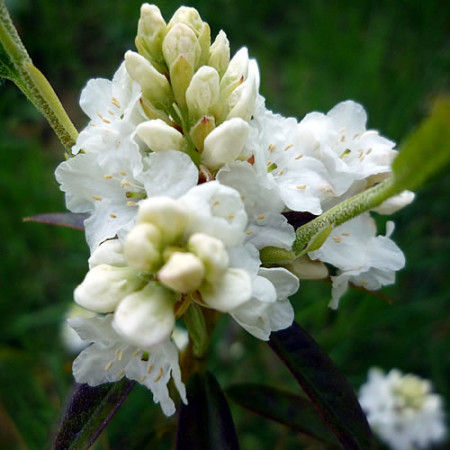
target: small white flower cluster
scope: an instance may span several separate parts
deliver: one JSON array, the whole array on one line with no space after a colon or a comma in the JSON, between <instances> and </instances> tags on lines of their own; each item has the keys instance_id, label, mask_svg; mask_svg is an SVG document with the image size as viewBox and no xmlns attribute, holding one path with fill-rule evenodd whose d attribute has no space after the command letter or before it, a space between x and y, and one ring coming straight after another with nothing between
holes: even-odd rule
<instances>
[{"instance_id":1,"label":"small white flower cluster","mask_svg":"<svg viewBox=\"0 0 450 450\"><path fill-rule=\"evenodd\" d=\"M381 370L372 368L368 373L368 380L359 390L359 401L366 414L369 423L379 438L393 450L407 450L426 449L444 440L446 436L445 418L442 399L439 395L432 393L431 383L412 374L404 374L398 370L393 369L386 374Z\"/></svg>"},{"instance_id":2,"label":"small white flower cluster","mask_svg":"<svg viewBox=\"0 0 450 450\"><path fill-rule=\"evenodd\" d=\"M128 51L113 80L91 79L81 94L81 106L91 120L79 136L71 158L58 166L56 177L66 195L67 206L71 211L90 215L85 222L86 235L91 251L88 274L75 292L76 303L99 315L93 318L72 320L72 325L84 340L92 343L74 362L75 379L94 385L126 376L147 385L167 415L175 411L166 387L171 372L184 402L186 397L179 373L176 348L171 338L177 320L192 303L229 314L244 328L259 339L268 340L271 332L291 326L294 314L288 298L299 289L298 277L317 278L329 276L324 262L337 268L333 281L333 307L351 283L375 290L394 281L394 272L404 266L403 254L389 238L394 226L389 223L386 236L376 236L375 223L368 212L334 229L324 245L286 267L262 267L259 250L269 246L291 251L296 231L287 218L288 211L318 215L347 198L370 187L390 175L395 145L367 128L364 108L351 101L340 103L327 114L310 113L300 122L271 113L259 93L259 73L256 61L250 59L244 47L231 58L228 39L222 30L211 45L210 29L194 8L180 7L167 24L156 5L142 5L136 40L137 52ZM379 212L390 213L412 201L412 193L407 193L381 205Z\"/></svg>"}]
</instances>

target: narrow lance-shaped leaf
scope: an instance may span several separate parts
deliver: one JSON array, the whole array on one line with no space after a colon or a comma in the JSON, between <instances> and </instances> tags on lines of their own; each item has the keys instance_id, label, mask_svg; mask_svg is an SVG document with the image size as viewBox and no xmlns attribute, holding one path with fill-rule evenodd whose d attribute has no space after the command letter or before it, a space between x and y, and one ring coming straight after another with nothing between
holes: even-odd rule
<instances>
[{"instance_id":1,"label":"narrow lance-shaped leaf","mask_svg":"<svg viewBox=\"0 0 450 450\"><path fill-rule=\"evenodd\" d=\"M325 425L310 402L306 398L283 391L272 387L248 383L233 385L226 389L226 394L236 403L256 413L290 427L297 431L334 446L339 446L338 442L334 436Z\"/></svg>"},{"instance_id":2,"label":"narrow lance-shaped leaf","mask_svg":"<svg viewBox=\"0 0 450 450\"><path fill-rule=\"evenodd\" d=\"M206 449L223 450L234 450L239 448L237 437L228 404L220 387L213 375L208 372L204 373L195 372L187 382L187 393L188 405L181 405L177 437L176 450L202 450Z\"/></svg>"},{"instance_id":3,"label":"narrow lance-shaped leaf","mask_svg":"<svg viewBox=\"0 0 450 450\"><path fill-rule=\"evenodd\" d=\"M437 174L450 164L450 98L439 98L436 102L429 118L423 121L421 125L416 129L403 146L400 152L393 163L394 181L399 190L416 190L433 176Z\"/></svg>"},{"instance_id":4,"label":"narrow lance-shaped leaf","mask_svg":"<svg viewBox=\"0 0 450 450\"><path fill-rule=\"evenodd\" d=\"M127 380L126 378L116 383L91 387L86 384L76 385L75 389L63 416L54 441L54 450L80 449L89 448L95 441L120 407L134 386L135 382Z\"/></svg>"},{"instance_id":5,"label":"narrow lance-shaped leaf","mask_svg":"<svg viewBox=\"0 0 450 450\"><path fill-rule=\"evenodd\" d=\"M295 322L290 328L272 333L269 344L293 374L325 422L341 443L346 450L370 449L374 446L372 434L365 416L351 387L345 378L328 356L306 332Z\"/></svg>"},{"instance_id":6,"label":"narrow lance-shaped leaf","mask_svg":"<svg viewBox=\"0 0 450 450\"><path fill-rule=\"evenodd\" d=\"M35 216L27 217L23 219L26 222L36 222L68 227L83 230L84 228L84 221L89 216L85 214L73 213L48 213L44 214L40 214Z\"/></svg>"}]
</instances>

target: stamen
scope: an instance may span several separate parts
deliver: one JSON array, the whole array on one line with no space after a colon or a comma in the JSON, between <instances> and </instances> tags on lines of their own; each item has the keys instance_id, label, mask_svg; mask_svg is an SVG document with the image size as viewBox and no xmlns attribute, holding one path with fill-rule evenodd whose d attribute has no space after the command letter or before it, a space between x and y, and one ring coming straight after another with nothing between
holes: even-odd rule
<instances>
[{"instance_id":1,"label":"stamen","mask_svg":"<svg viewBox=\"0 0 450 450\"><path fill-rule=\"evenodd\" d=\"M105 366L105 371L109 371L113 365L114 363L115 362L111 361Z\"/></svg>"},{"instance_id":2,"label":"stamen","mask_svg":"<svg viewBox=\"0 0 450 450\"><path fill-rule=\"evenodd\" d=\"M154 382L158 382L162 377L164 373L163 369L164 368L160 367L160 371L158 376L154 379Z\"/></svg>"},{"instance_id":3,"label":"stamen","mask_svg":"<svg viewBox=\"0 0 450 450\"><path fill-rule=\"evenodd\" d=\"M138 204L138 203L134 201L127 201L126 204L126 206L131 206L131 207L139 205Z\"/></svg>"},{"instance_id":4,"label":"stamen","mask_svg":"<svg viewBox=\"0 0 450 450\"><path fill-rule=\"evenodd\" d=\"M299 155L295 157L295 160L297 160L301 159L304 155L301 153Z\"/></svg>"},{"instance_id":5,"label":"stamen","mask_svg":"<svg viewBox=\"0 0 450 450\"><path fill-rule=\"evenodd\" d=\"M152 370L153 372L154 364L151 364L148 369L147 372L149 374L151 374Z\"/></svg>"},{"instance_id":6,"label":"stamen","mask_svg":"<svg viewBox=\"0 0 450 450\"><path fill-rule=\"evenodd\" d=\"M284 149L284 151L286 151L293 147L294 145L295 144L291 144L287 145Z\"/></svg>"},{"instance_id":7,"label":"stamen","mask_svg":"<svg viewBox=\"0 0 450 450\"><path fill-rule=\"evenodd\" d=\"M113 177L113 176L108 174L103 176L105 177L103 178L108 179L112 179Z\"/></svg>"},{"instance_id":8,"label":"stamen","mask_svg":"<svg viewBox=\"0 0 450 450\"><path fill-rule=\"evenodd\" d=\"M230 214L228 217L229 220L233 220L235 218L235 214Z\"/></svg>"},{"instance_id":9,"label":"stamen","mask_svg":"<svg viewBox=\"0 0 450 450\"><path fill-rule=\"evenodd\" d=\"M254 232L251 230L250 230L245 233L249 236L253 234Z\"/></svg>"},{"instance_id":10,"label":"stamen","mask_svg":"<svg viewBox=\"0 0 450 450\"><path fill-rule=\"evenodd\" d=\"M119 101L116 99L118 98L112 97L112 104L118 108L121 108Z\"/></svg>"},{"instance_id":11,"label":"stamen","mask_svg":"<svg viewBox=\"0 0 450 450\"><path fill-rule=\"evenodd\" d=\"M302 184L300 185L296 185L296 189L298 189L302 190L306 189L306 184Z\"/></svg>"},{"instance_id":12,"label":"stamen","mask_svg":"<svg viewBox=\"0 0 450 450\"><path fill-rule=\"evenodd\" d=\"M95 195L91 197L93 198L93 199L97 201L102 201L102 197Z\"/></svg>"},{"instance_id":13,"label":"stamen","mask_svg":"<svg viewBox=\"0 0 450 450\"><path fill-rule=\"evenodd\" d=\"M117 218L117 215L111 213L109 216L111 216L109 217L114 219Z\"/></svg>"},{"instance_id":14,"label":"stamen","mask_svg":"<svg viewBox=\"0 0 450 450\"><path fill-rule=\"evenodd\" d=\"M261 215L257 217L259 218L257 219L264 220L265 218L265 216Z\"/></svg>"},{"instance_id":15,"label":"stamen","mask_svg":"<svg viewBox=\"0 0 450 450\"><path fill-rule=\"evenodd\" d=\"M332 237L333 241L335 241L337 243L341 243L341 238L338 236L334 236Z\"/></svg>"},{"instance_id":16,"label":"stamen","mask_svg":"<svg viewBox=\"0 0 450 450\"><path fill-rule=\"evenodd\" d=\"M268 147L268 151L271 152L273 152L276 148L276 147L274 144L270 144Z\"/></svg>"},{"instance_id":17,"label":"stamen","mask_svg":"<svg viewBox=\"0 0 450 450\"><path fill-rule=\"evenodd\" d=\"M120 171L119 174L123 176L127 176L127 173L124 171Z\"/></svg>"},{"instance_id":18,"label":"stamen","mask_svg":"<svg viewBox=\"0 0 450 450\"><path fill-rule=\"evenodd\" d=\"M350 236L350 233L346 232L342 232L341 235L344 236Z\"/></svg>"}]
</instances>

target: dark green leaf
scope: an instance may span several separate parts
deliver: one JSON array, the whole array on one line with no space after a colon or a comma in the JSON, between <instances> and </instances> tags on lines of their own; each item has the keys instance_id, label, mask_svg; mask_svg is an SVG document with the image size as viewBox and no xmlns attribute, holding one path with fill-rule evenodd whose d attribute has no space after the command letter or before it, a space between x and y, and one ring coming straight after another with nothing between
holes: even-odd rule
<instances>
[{"instance_id":1,"label":"dark green leaf","mask_svg":"<svg viewBox=\"0 0 450 450\"><path fill-rule=\"evenodd\" d=\"M9 57L9 56L3 47L0 42L0 77L6 78L12 81L15 81L20 78L15 68L13 63Z\"/></svg>"},{"instance_id":2,"label":"dark green leaf","mask_svg":"<svg viewBox=\"0 0 450 450\"><path fill-rule=\"evenodd\" d=\"M244 384L234 385L226 389L226 393L235 403L263 416L281 423L290 427L299 432L310 436L326 443L338 446L338 442L334 436L324 424L322 420L312 405L306 398L283 391L272 387L255 384L245 383Z\"/></svg>"},{"instance_id":3,"label":"dark green leaf","mask_svg":"<svg viewBox=\"0 0 450 450\"><path fill-rule=\"evenodd\" d=\"M396 158L393 163L393 168L395 184L401 189L416 190L433 176L435 176L450 164L450 98L439 98L433 109L431 116L425 120L413 133L409 138Z\"/></svg>"},{"instance_id":4,"label":"dark green leaf","mask_svg":"<svg viewBox=\"0 0 450 450\"><path fill-rule=\"evenodd\" d=\"M92 445L120 407L136 383L125 378L118 382L110 384L105 384L95 387L91 387L86 384L76 385L72 396L63 416L54 441L54 450L81 449L87 448Z\"/></svg>"},{"instance_id":5,"label":"dark green leaf","mask_svg":"<svg viewBox=\"0 0 450 450\"><path fill-rule=\"evenodd\" d=\"M87 217L89 217L85 214L69 213L50 213L46 214L42 214L30 217L27 217L23 219L26 222L31 221L67 227L84 230L84 222Z\"/></svg>"},{"instance_id":6,"label":"dark green leaf","mask_svg":"<svg viewBox=\"0 0 450 450\"><path fill-rule=\"evenodd\" d=\"M272 333L269 344L293 374L329 428L337 437L346 450L359 449L370 449L374 446L372 434L366 418L350 385L328 356L307 333L294 323L290 328Z\"/></svg>"},{"instance_id":7,"label":"dark green leaf","mask_svg":"<svg viewBox=\"0 0 450 450\"><path fill-rule=\"evenodd\" d=\"M187 382L187 390L188 405L182 405L180 411L176 448L178 450L233 450L239 448L238 442L231 415L227 402L219 385L213 375L208 372L204 373L194 373Z\"/></svg>"}]
</instances>

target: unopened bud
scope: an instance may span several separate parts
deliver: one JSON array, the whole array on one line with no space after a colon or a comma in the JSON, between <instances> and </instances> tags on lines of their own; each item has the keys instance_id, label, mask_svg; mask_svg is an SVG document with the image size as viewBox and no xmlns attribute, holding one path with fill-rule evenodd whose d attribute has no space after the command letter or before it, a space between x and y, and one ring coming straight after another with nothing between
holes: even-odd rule
<instances>
[{"instance_id":1,"label":"unopened bud","mask_svg":"<svg viewBox=\"0 0 450 450\"><path fill-rule=\"evenodd\" d=\"M105 264L117 266L117 267L126 265L123 254L123 250L121 242L117 239L110 239L105 241L94 250L88 261L89 267L90 269L101 264Z\"/></svg>"},{"instance_id":2,"label":"unopened bud","mask_svg":"<svg viewBox=\"0 0 450 450\"><path fill-rule=\"evenodd\" d=\"M188 245L188 250L196 255L203 263L205 267L205 277L208 282L213 283L217 282L225 273L228 268L229 262L229 258L228 253L223 242L216 238L202 233L195 233L189 238Z\"/></svg>"},{"instance_id":3,"label":"unopened bud","mask_svg":"<svg viewBox=\"0 0 450 450\"><path fill-rule=\"evenodd\" d=\"M197 290L201 285L203 281L205 272L205 268L202 262L198 257L191 253L173 252L167 262L158 273L158 278L161 283L173 290L180 293L188 293Z\"/></svg>"},{"instance_id":4,"label":"unopened bud","mask_svg":"<svg viewBox=\"0 0 450 450\"><path fill-rule=\"evenodd\" d=\"M406 206L412 202L415 198L415 194L410 191L406 190L401 193L390 198L377 207L372 209L374 211L380 214L390 215Z\"/></svg>"},{"instance_id":5,"label":"unopened bud","mask_svg":"<svg viewBox=\"0 0 450 450\"><path fill-rule=\"evenodd\" d=\"M174 243L180 239L183 235L186 227L189 221L189 214L182 204L171 198L162 197L152 197L142 201L139 204L138 223L150 223L158 227L162 233L162 240L166 243Z\"/></svg>"},{"instance_id":6,"label":"unopened bud","mask_svg":"<svg viewBox=\"0 0 450 450\"><path fill-rule=\"evenodd\" d=\"M186 91L186 101L190 117L195 120L204 115L211 115L213 109L219 99L220 90L219 87L220 80L219 75L214 68L207 66L202 66L194 75Z\"/></svg>"},{"instance_id":7,"label":"unopened bud","mask_svg":"<svg viewBox=\"0 0 450 450\"><path fill-rule=\"evenodd\" d=\"M175 322L175 318L173 308L176 298L175 294L166 288L154 282L150 282L141 290L127 296L120 304L116 310L112 324L115 330L129 341L135 345L142 349L147 349L168 339L172 332Z\"/></svg>"},{"instance_id":8,"label":"unopened bud","mask_svg":"<svg viewBox=\"0 0 450 450\"><path fill-rule=\"evenodd\" d=\"M138 272L136 269L127 267L116 267L105 264L100 264L89 271L81 284L75 289L74 296L76 303L85 308L100 313L106 313L114 311L116 307L123 298L141 287L142 283L138 276Z\"/></svg>"},{"instance_id":9,"label":"unopened bud","mask_svg":"<svg viewBox=\"0 0 450 450\"><path fill-rule=\"evenodd\" d=\"M204 149L202 155L202 163L213 170L218 169L225 164L239 159L244 160L250 156L246 152L244 147L250 130L249 124L241 118L234 118L226 121L212 131L206 138L204 142Z\"/></svg>"},{"instance_id":10,"label":"unopened bud","mask_svg":"<svg viewBox=\"0 0 450 450\"><path fill-rule=\"evenodd\" d=\"M127 51L125 55L125 65L130 77L141 85L144 96L159 109L163 109L169 107L173 102L172 90L166 77L155 69L151 63L146 58L135 52Z\"/></svg>"},{"instance_id":11,"label":"unopened bud","mask_svg":"<svg viewBox=\"0 0 450 450\"><path fill-rule=\"evenodd\" d=\"M150 60L160 72L164 70L164 61L162 53L162 43L166 33L167 27L166 23L163 18L159 9L156 5L150 5L146 3L141 6L141 13L138 25L138 30L135 42L140 54Z\"/></svg>"},{"instance_id":12,"label":"unopened bud","mask_svg":"<svg viewBox=\"0 0 450 450\"><path fill-rule=\"evenodd\" d=\"M158 227L150 223L139 223L127 234L124 245L124 255L126 260L129 265L143 272L151 273L156 271L160 266L162 262L161 249L162 251L162 233Z\"/></svg>"},{"instance_id":13,"label":"unopened bud","mask_svg":"<svg viewBox=\"0 0 450 450\"><path fill-rule=\"evenodd\" d=\"M211 45L209 54L208 65L215 68L221 77L223 76L227 68L230 61L230 45L225 33L221 30L218 34L213 44Z\"/></svg>"},{"instance_id":14,"label":"unopened bud","mask_svg":"<svg viewBox=\"0 0 450 450\"><path fill-rule=\"evenodd\" d=\"M237 52L231 60L226 71L223 76L221 80L220 86L221 94L221 98L226 99L236 87L243 83L246 78L247 78L249 61L247 48L243 47Z\"/></svg>"},{"instance_id":15,"label":"unopened bud","mask_svg":"<svg viewBox=\"0 0 450 450\"><path fill-rule=\"evenodd\" d=\"M235 117L239 117L249 122L255 110L255 106L259 88L259 72L257 64L255 60L250 60L249 65L248 75L247 79L230 94L227 101L227 110L229 111L226 117L227 120Z\"/></svg>"},{"instance_id":16,"label":"unopened bud","mask_svg":"<svg viewBox=\"0 0 450 450\"><path fill-rule=\"evenodd\" d=\"M177 61L180 56L183 56L192 67L194 71L200 58L201 49L194 31L186 25L178 23L172 27L164 38L162 46L164 57L169 68Z\"/></svg>"},{"instance_id":17,"label":"unopened bud","mask_svg":"<svg viewBox=\"0 0 450 450\"><path fill-rule=\"evenodd\" d=\"M137 134L152 151L157 152L171 149L176 150L183 151L186 143L182 134L178 130L159 119L157 120L152 120L144 122L138 125L136 129Z\"/></svg>"},{"instance_id":18,"label":"unopened bud","mask_svg":"<svg viewBox=\"0 0 450 450\"><path fill-rule=\"evenodd\" d=\"M204 142L206 138L209 134L215 127L215 121L214 117L210 116L203 116L190 130L190 136L195 147L199 152L202 152L204 148Z\"/></svg>"}]
</instances>

